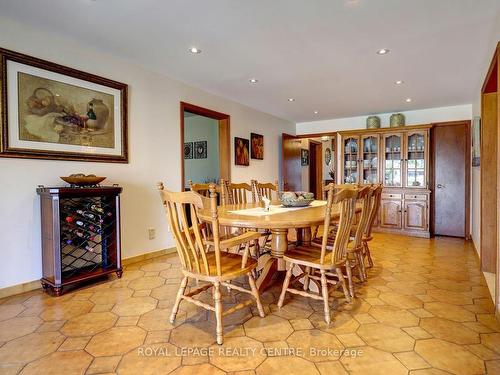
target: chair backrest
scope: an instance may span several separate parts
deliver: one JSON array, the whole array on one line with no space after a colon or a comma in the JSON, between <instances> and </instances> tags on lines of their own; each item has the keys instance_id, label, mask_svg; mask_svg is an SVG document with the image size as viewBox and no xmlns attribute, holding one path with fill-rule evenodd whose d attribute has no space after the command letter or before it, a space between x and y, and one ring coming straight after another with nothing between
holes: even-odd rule
<instances>
[{"instance_id":1,"label":"chair backrest","mask_svg":"<svg viewBox=\"0 0 500 375\"><path fill-rule=\"evenodd\" d=\"M207 203L203 196L194 191L182 192L172 192L165 190L163 184L159 182L158 187L163 204L166 210L168 221L175 240L178 254L183 268L189 272L201 274L210 275L212 270L210 270L202 239L202 233L201 222L198 217L198 210L205 208ZM216 271L217 275L221 276L219 227L217 213L217 197L215 184L210 184L209 190L210 198L211 221L216 261ZM192 225L189 227L186 212L189 208L190 212Z\"/></svg>"},{"instance_id":2,"label":"chair backrest","mask_svg":"<svg viewBox=\"0 0 500 375\"><path fill-rule=\"evenodd\" d=\"M361 202L362 209L361 210L361 214L357 223L356 231L354 236L353 249L359 248L362 244L363 235L365 234L368 223L370 218L372 202L373 190L370 185L361 185L358 189L358 194L357 198L358 202Z\"/></svg>"},{"instance_id":3,"label":"chair backrest","mask_svg":"<svg viewBox=\"0 0 500 375\"><path fill-rule=\"evenodd\" d=\"M221 179L220 183L221 191L221 205L234 204L243 204L249 202L249 196L252 196L252 202L253 198L252 187L247 183L232 183L226 180Z\"/></svg>"},{"instance_id":4,"label":"chair backrest","mask_svg":"<svg viewBox=\"0 0 500 375\"><path fill-rule=\"evenodd\" d=\"M365 238L370 238L372 229L380 207L382 190L383 190L383 184L377 184L372 186L372 199L370 213L368 221L364 235Z\"/></svg>"},{"instance_id":5,"label":"chair backrest","mask_svg":"<svg viewBox=\"0 0 500 375\"><path fill-rule=\"evenodd\" d=\"M334 192L334 184L329 184L325 189L327 193L327 202L325 210L324 231L322 242L320 262L324 265L327 251L332 251L333 253L331 259L332 265L346 259L347 247L356 206L356 201L358 193L357 189L343 189L335 193ZM328 240L328 234L333 229L330 224L332 223L331 216L332 208L333 204L338 204L340 208L340 215L337 228L337 232L332 250L327 250Z\"/></svg>"},{"instance_id":6,"label":"chair backrest","mask_svg":"<svg viewBox=\"0 0 500 375\"><path fill-rule=\"evenodd\" d=\"M252 188L252 198L254 202L260 202L264 196L265 197L271 200L275 200L279 199L279 185L277 180L273 183L260 183L256 180L251 180Z\"/></svg>"},{"instance_id":7,"label":"chair backrest","mask_svg":"<svg viewBox=\"0 0 500 375\"><path fill-rule=\"evenodd\" d=\"M190 190L195 192L203 196L209 198L210 194L209 190L210 184L206 183L193 183L190 179L189 182ZM220 187L216 185L216 192L220 194Z\"/></svg>"}]
</instances>

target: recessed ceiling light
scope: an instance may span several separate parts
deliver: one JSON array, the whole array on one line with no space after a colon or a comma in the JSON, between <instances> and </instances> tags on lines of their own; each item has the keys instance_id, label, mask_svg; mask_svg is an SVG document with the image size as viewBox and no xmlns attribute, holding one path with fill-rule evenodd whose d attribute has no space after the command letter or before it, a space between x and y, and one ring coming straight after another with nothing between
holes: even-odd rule
<instances>
[{"instance_id":1,"label":"recessed ceiling light","mask_svg":"<svg viewBox=\"0 0 500 375\"><path fill-rule=\"evenodd\" d=\"M196 47L191 47L190 49L189 47L189 52L191 52L193 54L200 54L202 52L201 49L200 49Z\"/></svg>"},{"instance_id":2,"label":"recessed ceiling light","mask_svg":"<svg viewBox=\"0 0 500 375\"><path fill-rule=\"evenodd\" d=\"M405 82L402 80L398 80L394 82L396 83L395 84L397 85L401 85Z\"/></svg>"},{"instance_id":3,"label":"recessed ceiling light","mask_svg":"<svg viewBox=\"0 0 500 375\"><path fill-rule=\"evenodd\" d=\"M294 102L296 100L293 98L288 98L289 103L290 102Z\"/></svg>"},{"instance_id":4,"label":"recessed ceiling light","mask_svg":"<svg viewBox=\"0 0 500 375\"><path fill-rule=\"evenodd\" d=\"M412 102L412 99L411 98L407 98L404 100L408 103Z\"/></svg>"},{"instance_id":5,"label":"recessed ceiling light","mask_svg":"<svg viewBox=\"0 0 500 375\"><path fill-rule=\"evenodd\" d=\"M378 55L384 55L389 53L391 51L388 49L382 48L384 49L379 49L377 52Z\"/></svg>"},{"instance_id":6,"label":"recessed ceiling light","mask_svg":"<svg viewBox=\"0 0 500 375\"><path fill-rule=\"evenodd\" d=\"M251 78L250 80L249 78L249 82L253 84L255 84L259 81L255 78Z\"/></svg>"},{"instance_id":7,"label":"recessed ceiling light","mask_svg":"<svg viewBox=\"0 0 500 375\"><path fill-rule=\"evenodd\" d=\"M318 114L319 112L318 111L314 111L314 114Z\"/></svg>"}]
</instances>

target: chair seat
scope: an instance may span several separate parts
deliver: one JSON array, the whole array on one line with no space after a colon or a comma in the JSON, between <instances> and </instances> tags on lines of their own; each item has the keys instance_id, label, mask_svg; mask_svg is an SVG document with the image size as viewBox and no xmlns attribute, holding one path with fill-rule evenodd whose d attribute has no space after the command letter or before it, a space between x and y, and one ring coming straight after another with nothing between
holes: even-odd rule
<instances>
[{"instance_id":1,"label":"chair seat","mask_svg":"<svg viewBox=\"0 0 500 375\"><path fill-rule=\"evenodd\" d=\"M313 245L314 246L300 246L290 249L285 252L284 259L285 261L305 266L312 267L318 269L332 269L342 265L343 261L340 261L336 264L332 264L332 256L333 252L331 250L327 250L323 264L320 263L321 257L321 248Z\"/></svg>"},{"instance_id":2,"label":"chair seat","mask_svg":"<svg viewBox=\"0 0 500 375\"><path fill-rule=\"evenodd\" d=\"M192 273L188 271L183 271L187 275L201 280L212 281L225 281L246 275L257 266L257 262L254 258L249 257L244 268L241 267L242 263L242 256L238 254L223 252L220 253L221 274L219 277L217 274L216 259L215 252L208 252L206 255L207 261L209 268L209 276L204 272L204 268L201 264L202 273Z\"/></svg>"}]
</instances>

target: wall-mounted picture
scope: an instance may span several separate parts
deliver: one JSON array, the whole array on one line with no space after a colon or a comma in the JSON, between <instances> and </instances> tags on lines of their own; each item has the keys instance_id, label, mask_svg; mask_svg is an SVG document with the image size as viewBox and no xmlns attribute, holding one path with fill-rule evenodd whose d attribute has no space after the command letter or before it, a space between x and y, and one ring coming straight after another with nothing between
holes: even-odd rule
<instances>
[{"instance_id":1,"label":"wall-mounted picture","mask_svg":"<svg viewBox=\"0 0 500 375\"><path fill-rule=\"evenodd\" d=\"M249 166L250 153L249 152L249 140L247 139L235 137L234 139L235 161L235 165L248 166Z\"/></svg>"},{"instance_id":2,"label":"wall-mounted picture","mask_svg":"<svg viewBox=\"0 0 500 375\"><path fill-rule=\"evenodd\" d=\"M194 158L197 159L206 159L207 157L207 141L197 141L195 142L194 143Z\"/></svg>"},{"instance_id":3,"label":"wall-mounted picture","mask_svg":"<svg viewBox=\"0 0 500 375\"><path fill-rule=\"evenodd\" d=\"M251 158L254 159L263 160L264 158L264 139L263 135L258 134L254 133L251 133Z\"/></svg>"},{"instance_id":4,"label":"wall-mounted picture","mask_svg":"<svg viewBox=\"0 0 500 375\"><path fill-rule=\"evenodd\" d=\"M301 149L301 165L304 166L308 166L309 164L309 150L305 149Z\"/></svg>"},{"instance_id":5,"label":"wall-mounted picture","mask_svg":"<svg viewBox=\"0 0 500 375\"><path fill-rule=\"evenodd\" d=\"M481 118L477 116L473 118L472 129L472 166L475 167L480 166L480 161L481 139Z\"/></svg>"},{"instance_id":6,"label":"wall-mounted picture","mask_svg":"<svg viewBox=\"0 0 500 375\"><path fill-rule=\"evenodd\" d=\"M6 50L0 48L2 87L7 88L1 92L1 133L0 156L11 157L54 159L111 162L128 162L127 143L127 85L29 56Z\"/></svg>"},{"instance_id":7,"label":"wall-mounted picture","mask_svg":"<svg viewBox=\"0 0 500 375\"><path fill-rule=\"evenodd\" d=\"M185 142L184 145L184 159L193 159L193 142Z\"/></svg>"},{"instance_id":8,"label":"wall-mounted picture","mask_svg":"<svg viewBox=\"0 0 500 375\"><path fill-rule=\"evenodd\" d=\"M327 147L325 151L325 163L328 167L330 165L332 157L332 153L330 148Z\"/></svg>"}]
</instances>

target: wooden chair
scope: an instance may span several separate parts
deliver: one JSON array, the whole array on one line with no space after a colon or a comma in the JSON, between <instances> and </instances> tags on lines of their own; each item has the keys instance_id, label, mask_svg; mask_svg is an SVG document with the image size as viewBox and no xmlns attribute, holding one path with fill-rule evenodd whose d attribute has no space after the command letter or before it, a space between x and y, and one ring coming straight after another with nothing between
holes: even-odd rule
<instances>
[{"instance_id":1,"label":"wooden chair","mask_svg":"<svg viewBox=\"0 0 500 375\"><path fill-rule=\"evenodd\" d=\"M368 244L373 238L372 233L372 229L378 213L380 207L382 190L383 190L383 184L377 184L372 186L372 199L369 217L365 232L363 236L362 242L363 248L363 259L367 259L369 267L373 267L373 261L371 257L370 250Z\"/></svg>"},{"instance_id":2,"label":"wooden chair","mask_svg":"<svg viewBox=\"0 0 500 375\"><path fill-rule=\"evenodd\" d=\"M208 198L210 195L209 187L210 189L210 184L206 183L195 183L194 184L192 180L189 180L189 182L190 190L195 192L203 196ZM220 195L221 189L220 191L220 186L216 185L216 193Z\"/></svg>"},{"instance_id":3,"label":"wooden chair","mask_svg":"<svg viewBox=\"0 0 500 375\"><path fill-rule=\"evenodd\" d=\"M361 203L362 207L360 216L357 224L352 226L351 235L353 239L348 246L348 261L349 265L353 271L357 268L359 281L364 282L366 279L366 273L364 264L363 249L363 239L371 212L372 198L373 191L371 187L372 186L364 185L357 190L357 201ZM349 280L349 287L351 296L354 297L354 283L352 277Z\"/></svg>"},{"instance_id":4,"label":"wooden chair","mask_svg":"<svg viewBox=\"0 0 500 375\"><path fill-rule=\"evenodd\" d=\"M220 184L221 196L221 205L236 204L244 204L249 202L249 197L251 197L253 202L255 202L253 195L253 191L251 186L247 183L232 183L221 178Z\"/></svg>"},{"instance_id":5,"label":"wooden chair","mask_svg":"<svg viewBox=\"0 0 500 375\"><path fill-rule=\"evenodd\" d=\"M221 241L219 237L219 225L217 213L216 185L210 184L210 206L212 217L212 226L214 242L213 251L207 252L202 237L200 221L196 211L203 208L203 197L197 193L191 191L178 193L166 191L160 182L159 189L161 198L165 207L170 227L174 237L184 276L180 285L170 318L170 322L174 322L179 308L180 302L184 300L214 312L216 319L216 339L218 344L223 344L223 328L222 317L252 303L252 299L231 308L223 313L220 289L221 285L245 293L251 294L256 301L260 316L264 318L264 312L252 273L257 265L256 261L249 257L249 250L250 242L258 239L259 234L249 231L228 240ZM213 287L214 306L208 304L194 298L194 296ZM231 280L247 275L251 290L232 284ZM209 283L198 287L187 292L186 288L190 278ZM245 244L245 252L241 255L220 251L237 246ZM190 227L186 215L186 209L189 209L193 219Z\"/></svg>"},{"instance_id":6,"label":"wooden chair","mask_svg":"<svg viewBox=\"0 0 500 375\"><path fill-rule=\"evenodd\" d=\"M256 180L251 180L252 188L252 194L253 202L260 202L264 196L271 200L279 200L279 185L277 180L273 183L260 183Z\"/></svg>"},{"instance_id":7,"label":"wooden chair","mask_svg":"<svg viewBox=\"0 0 500 375\"><path fill-rule=\"evenodd\" d=\"M328 236L323 236L322 244L318 246L314 243L308 246L302 245L285 252L284 259L287 263L287 271L278 303L278 307L282 308L286 292L324 301L324 320L330 324L329 297L328 283L335 288L342 286L346 300L350 301L350 296L342 270L344 266L349 274L350 268L347 262L347 250L353 217L355 212L357 191L353 189L344 189L335 194L333 192L335 186L331 183L328 187L324 226L328 234L331 224L331 210L333 204L340 204L340 218L333 247L328 245ZM301 290L291 288L292 269L296 265L305 268L305 272L295 277L293 281L305 276L309 279L320 280L321 294L308 292L306 286ZM314 271L320 272L320 276L316 275Z\"/></svg>"}]
</instances>

